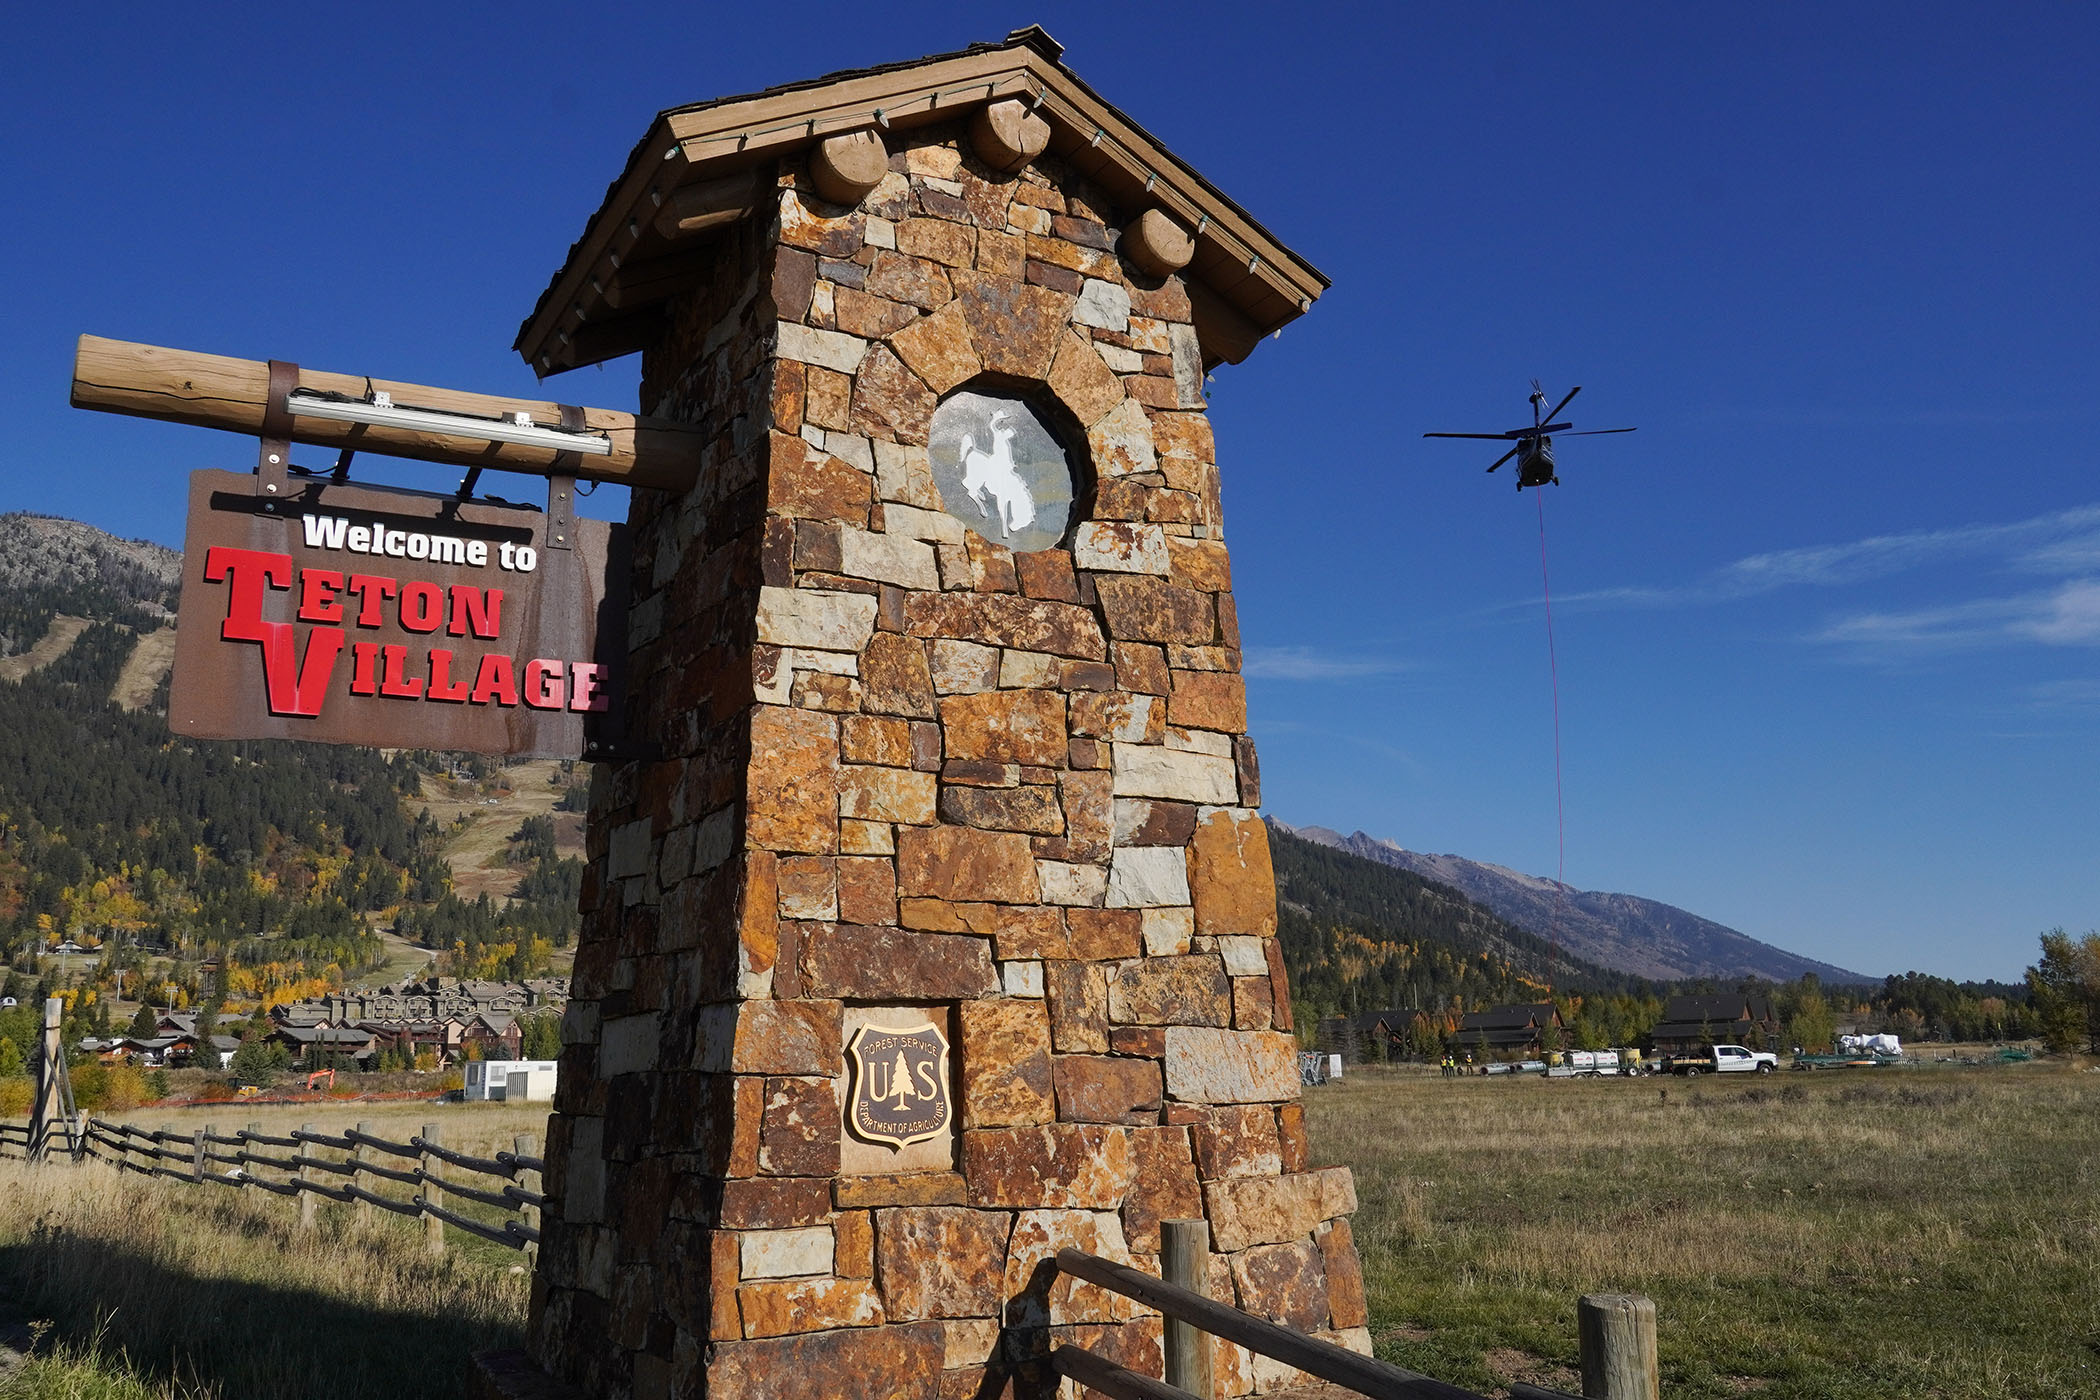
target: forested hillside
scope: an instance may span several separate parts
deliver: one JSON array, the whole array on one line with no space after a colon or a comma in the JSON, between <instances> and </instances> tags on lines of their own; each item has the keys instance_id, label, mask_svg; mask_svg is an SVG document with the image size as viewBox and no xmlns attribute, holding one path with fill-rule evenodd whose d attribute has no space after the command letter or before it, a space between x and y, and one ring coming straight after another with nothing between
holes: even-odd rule
<instances>
[{"instance_id":1,"label":"forested hillside","mask_svg":"<svg viewBox=\"0 0 2100 1400\"><path fill-rule=\"evenodd\" d=\"M1660 1006L1660 988L1647 980L1582 963L1555 949L1549 941L1509 923L1444 885L1294 836L1271 823L1271 845L1278 887L1279 931L1297 1016L1352 1015L1389 1008L1417 1009L1447 1016L1501 1002L1538 1001L1579 988L1593 998L1626 1000L1628 1017L1637 1019Z\"/></svg>"},{"instance_id":2,"label":"forested hillside","mask_svg":"<svg viewBox=\"0 0 2100 1400\"><path fill-rule=\"evenodd\" d=\"M1299 1022L1401 1008L1429 1013L1431 1028L1449 1034L1460 1014L1498 1003L1555 1000L1574 1049L1641 1044L1671 994L1744 990L1768 996L1792 1043L1824 1047L1840 1026L1895 1032L1907 1040L2005 1040L2045 1034L2044 1015L2035 1008L2035 988L2048 980L2030 969L2028 984L1962 983L1914 972L1888 977L1877 987L1828 985L1813 972L1783 983L1755 977L1658 982L1586 963L1478 905L1457 890L1401 868L1295 836L1271 822L1271 844L1277 880L1279 932ZM2100 1045L2100 995L2076 974L2058 978L2081 989L2056 997L2063 1005L2090 1005L2094 1042ZM2100 988L2100 952L2096 955L2090 984ZM1433 1037L1421 1052L1437 1053Z\"/></svg>"}]
</instances>

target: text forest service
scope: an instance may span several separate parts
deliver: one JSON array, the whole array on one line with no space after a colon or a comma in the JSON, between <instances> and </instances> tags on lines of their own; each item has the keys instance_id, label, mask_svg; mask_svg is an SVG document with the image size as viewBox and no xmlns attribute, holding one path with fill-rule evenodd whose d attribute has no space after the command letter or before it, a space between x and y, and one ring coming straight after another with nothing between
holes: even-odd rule
<instances>
[{"instance_id":1,"label":"text forest service","mask_svg":"<svg viewBox=\"0 0 2100 1400\"><path fill-rule=\"evenodd\" d=\"M625 528L576 520L566 545L548 546L545 515L525 507L317 481L298 482L294 498L259 509L252 478L221 472L194 473L169 723L176 732L201 737L277 737L408 747L586 756L616 722L624 648Z\"/></svg>"}]
</instances>

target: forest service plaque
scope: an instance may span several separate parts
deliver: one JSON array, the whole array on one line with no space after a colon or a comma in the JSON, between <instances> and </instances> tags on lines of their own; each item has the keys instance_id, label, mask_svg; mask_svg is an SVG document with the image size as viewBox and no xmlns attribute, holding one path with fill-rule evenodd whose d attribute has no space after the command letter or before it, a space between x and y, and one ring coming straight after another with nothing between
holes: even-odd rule
<instances>
[{"instance_id":1,"label":"forest service plaque","mask_svg":"<svg viewBox=\"0 0 2100 1400\"><path fill-rule=\"evenodd\" d=\"M948 1042L931 1021L900 1027L867 1024L857 1029L848 1046L853 1085L846 1118L848 1127L860 1138L901 1149L944 1133L951 1115L948 1087Z\"/></svg>"}]
</instances>

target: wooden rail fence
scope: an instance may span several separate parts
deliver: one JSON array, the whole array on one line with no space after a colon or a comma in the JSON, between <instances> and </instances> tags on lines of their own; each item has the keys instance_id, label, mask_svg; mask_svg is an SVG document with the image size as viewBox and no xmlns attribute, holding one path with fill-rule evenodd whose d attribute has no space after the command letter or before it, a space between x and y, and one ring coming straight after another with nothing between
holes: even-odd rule
<instances>
[{"instance_id":1,"label":"wooden rail fence","mask_svg":"<svg viewBox=\"0 0 2100 1400\"><path fill-rule=\"evenodd\" d=\"M1059 1270L1152 1308L1164 1317L1164 1380L1143 1375L1075 1345L1056 1347L1049 1358L1059 1373L1113 1400L1213 1400L1212 1337L1217 1337L1373 1400L1486 1400L1477 1393L1376 1359L1210 1299L1205 1292L1209 1268L1208 1227L1205 1221L1162 1221L1161 1278L1071 1247L1061 1250L1054 1260ZM1508 1388L1512 1400L1658 1400L1653 1303L1624 1295L1591 1295L1578 1303L1585 1397L1519 1383Z\"/></svg>"},{"instance_id":2,"label":"wooden rail fence","mask_svg":"<svg viewBox=\"0 0 2100 1400\"><path fill-rule=\"evenodd\" d=\"M516 1136L512 1149L484 1158L444 1147L439 1125L427 1124L404 1144L378 1136L366 1122L337 1135L318 1131L309 1123L287 1135L266 1134L259 1123L225 1134L211 1123L185 1133L170 1125L157 1130L89 1119L85 1114L43 1125L0 1122L0 1157L33 1160L100 1160L135 1174L196 1184L213 1183L299 1199L301 1227L313 1227L319 1199L352 1206L361 1225L372 1222L374 1209L425 1220L427 1248L443 1252L446 1226L532 1254L540 1241L539 1216L546 1201L539 1188L544 1162L531 1135ZM448 1199L492 1208L510 1216L495 1225L447 1206ZM373 1188L388 1182L414 1189L406 1200ZM470 1183L461 1177L502 1178L498 1190Z\"/></svg>"}]
</instances>

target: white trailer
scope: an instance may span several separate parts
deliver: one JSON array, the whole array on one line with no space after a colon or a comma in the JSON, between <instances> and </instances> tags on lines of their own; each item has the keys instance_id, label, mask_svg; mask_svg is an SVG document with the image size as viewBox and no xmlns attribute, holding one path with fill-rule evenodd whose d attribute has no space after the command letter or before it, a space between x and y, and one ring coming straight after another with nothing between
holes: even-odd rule
<instances>
[{"instance_id":1,"label":"white trailer","mask_svg":"<svg viewBox=\"0 0 2100 1400\"><path fill-rule=\"evenodd\" d=\"M558 1066L554 1061L484 1060L467 1062L464 1068L463 1098L467 1101L547 1101L553 1098Z\"/></svg>"}]
</instances>

